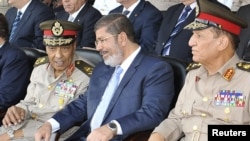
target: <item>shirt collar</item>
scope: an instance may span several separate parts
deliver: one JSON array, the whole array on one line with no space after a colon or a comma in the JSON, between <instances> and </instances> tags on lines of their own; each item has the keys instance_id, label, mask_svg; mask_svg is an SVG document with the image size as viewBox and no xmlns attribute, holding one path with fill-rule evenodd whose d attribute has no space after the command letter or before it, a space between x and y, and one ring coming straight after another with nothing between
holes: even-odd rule
<instances>
[{"instance_id":1,"label":"shirt collar","mask_svg":"<svg viewBox=\"0 0 250 141\"><path fill-rule=\"evenodd\" d=\"M138 4L139 4L140 0L136 0L138 1L133 4L127 9L124 7L123 9L123 13L126 9L127 10L131 12L127 15L129 17L132 12Z\"/></svg>"},{"instance_id":2,"label":"shirt collar","mask_svg":"<svg viewBox=\"0 0 250 141\"><path fill-rule=\"evenodd\" d=\"M138 47L124 62L120 65L123 70L122 74L120 75L123 76L133 61L138 54L141 49L141 47Z\"/></svg>"},{"instance_id":3,"label":"shirt collar","mask_svg":"<svg viewBox=\"0 0 250 141\"><path fill-rule=\"evenodd\" d=\"M26 10L32 1L32 0L29 1L29 2L24 5L20 10L19 8L17 12L20 12L18 11L22 12L21 19L23 15Z\"/></svg>"},{"instance_id":4,"label":"shirt collar","mask_svg":"<svg viewBox=\"0 0 250 141\"><path fill-rule=\"evenodd\" d=\"M73 14L69 14L75 19L79 13L83 8L85 5L84 3L79 9L79 10L75 12Z\"/></svg>"}]
</instances>

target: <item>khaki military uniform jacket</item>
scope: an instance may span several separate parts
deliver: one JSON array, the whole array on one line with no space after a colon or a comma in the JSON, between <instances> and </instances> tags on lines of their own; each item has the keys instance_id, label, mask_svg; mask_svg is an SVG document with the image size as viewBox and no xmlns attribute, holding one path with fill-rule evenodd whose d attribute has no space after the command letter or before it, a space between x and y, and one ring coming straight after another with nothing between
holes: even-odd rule
<instances>
[{"instance_id":1,"label":"khaki military uniform jacket","mask_svg":"<svg viewBox=\"0 0 250 141\"><path fill-rule=\"evenodd\" d=\"M250 80L249 63L248 66L245 66L245 70L242 70L242 65L238 63L239 67L238 68L236 64L240 61L237 55L235 55L222 67L221 67L217 73L213 75L209 75L203 66L200 66L199 68L189 71L186 78L184 86L179 95L179 97L175 107L170 113L167 119L164 120L159 126L155 128L154 132L159 132L165 137L166 141L175 141L181 137L184 132L185 136L181 140L188 141L207 141L207 129L209 124L218 124L222 125L227 124L250 124L250 102L249 104L250 96L250 86L249 88Z\"/></svg>"},{"instance_id":2,"label":"khaki military uniform jacket","mask_svg":"<svg viewBox=\"0 0 250 141\"><path fill-rule=\"evenodd\" d=\"M54 77L54 73L53 69L49 63L44 63L34 68L30 78L30 83L27 90L27 94L23 102L20 102L17 106L22 108L26 110L26 116L24 121L20 124L15 127L15 129L22 129L25 138L33 138L37 128L41 126L43 122L47 120L58 111L62 109L67 104L78 97L79 95L84 93L87 88L89 81L89 76L83 72L81 68L76 66L73 70L72 74L69 76L67 76L67 70L62 74L56 78ZM75 54L74 59L75 65L78 60L84 60ZM41 63L43 62L38 62Z\"/></svg>"}]
</instances>

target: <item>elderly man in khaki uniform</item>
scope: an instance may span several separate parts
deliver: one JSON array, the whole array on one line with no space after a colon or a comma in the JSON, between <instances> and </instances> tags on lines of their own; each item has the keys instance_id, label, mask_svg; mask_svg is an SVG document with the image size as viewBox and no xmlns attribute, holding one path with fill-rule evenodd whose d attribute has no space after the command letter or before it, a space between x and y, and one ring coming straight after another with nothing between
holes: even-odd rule
<instances>
[{"instance_id":1,"label":"elderly man in khaki uniform","mask_svg":"<svg viewBox=\"0 0 250 141\"><path fill-rule=\"evenodd\" d=\"M250 96L250 71L250 63L241 61L235 52L238 43L237 41L241 28L245 28L247 26L246 22L241 19L227 9L216 3L206 0L198 0L198 8L195 21L185 28L193 30L193 34L190 39L189 44L192 49L193 58L194 62L200 62L190 65L184 86L180 93L177 103L168 116L151 134L149 141L175 141L179 139L182 141L208 141L208 125L228 125L234 124L244 125L242 124L250 125Z\"/></svg>"},{"instance_id":2,"label":"elderly man in khaki uniform","mask_svg":"<svg viewBox=\"0 0 250 141\"><path fill-rule=\"evenodd\" d=\"M16 105L9 108L3 120L3 125L0 129L0 141L11 140L18 140L25 141L34 140L34 134L37 128L39 127L55 113L64 108L65 105L75 99L87 89L89 78L93 65L87 62L82 58L75 54L76 45L75 40L77 32L81 27L78 25L71 22L56 20L49 20L51 21L46 21L40 24L40 28L44 31L44 42L48 56L40 58L36 61L35 66L31 75L30 81L25 99Z\"/></svg>"}]
</instances>

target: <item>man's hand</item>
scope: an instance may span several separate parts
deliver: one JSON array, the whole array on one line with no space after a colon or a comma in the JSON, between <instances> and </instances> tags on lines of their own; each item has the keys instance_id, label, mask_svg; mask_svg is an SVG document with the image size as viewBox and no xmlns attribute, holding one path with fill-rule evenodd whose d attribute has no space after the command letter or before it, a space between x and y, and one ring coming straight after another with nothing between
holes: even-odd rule
<instances>
[{"instance_id":1,"label":"man's hand","mask_svg":"<svg viewBox=\"0 0 250 141\"><path fill-rule=\"evenodd\" d=\"M152 133L148 141L165 141L163 136L162 136L158 133Z\"/></svg>"},{"instance_id":2,"label":"man's hand","mask_svg":"<svg viewBox=\"0 0 250 141\"><path fill-rule=\"evenodd\" d=\"M38 130L35 134L35 141L43 141L41 140L45 141L49 141L51 136L52 128L51 124L49 122L45 122Z\"/></svg>"},{"instance_id":3,"label":"man's hand","mask_svg":"<svg viewBox=\"0 0 250 141\"><path fill-rule=\"evenodd\" d=\"M114 135L111 129L109 129L107 125L104 125L99 128L97 128L90 133L87 138L87 141L108 141L112 139Z\"/></svg>"},{"instance_id":4,"label":"man's hand","mask_svg":"<svg viewBox=\"0 0 250 141\"><path fill-rule=\"evenodd\" d=\"M13 106L12 106L9 108L8 109L2 121L3 124L6 129L9 126L14 125L12 124L16 125L24 120L25 116L25 110L19 107Z\"/></svg>"}]
</instances>

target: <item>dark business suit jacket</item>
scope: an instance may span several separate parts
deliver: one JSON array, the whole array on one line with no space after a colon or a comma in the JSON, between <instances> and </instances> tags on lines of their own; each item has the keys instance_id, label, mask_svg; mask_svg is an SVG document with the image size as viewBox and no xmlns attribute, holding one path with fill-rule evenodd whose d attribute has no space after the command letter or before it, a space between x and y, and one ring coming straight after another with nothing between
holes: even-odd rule
<instances>
[{"instance_id":1,"label":"dark business suit jacket","mask_svg":"<svg viewBox=\"0 0 250 141\"><path fill-rule=\"evenodd\" d=\"M51 19L55 18L53 10L38 0L32 0L32 1L23 14L15 33L13 40L11 43L13 46L20 47L28 47L41 49L45 50L45 46L43 44L43 33L39 26L41 22ZM11 34L11 32L12 26L16 16L18 8L12 7L6 11L6 16L9 26L9 30Z\"/></svg>"},{"instance_id":2,"label":"dark business suit jacket","mask_svg":"<svg viewBox=\"0 0 250 141\"><path fill-rule=\"evenodd\" d=\"M102 124L106 124L112 120L117 120L120 124L123 132L123 136L117 136L115 140L121 140L131 134L136 132L154 128L156 126L163 120L170 109L170 104L174 94L173 75L173 71L167 63L151 56L147 56L141 51L136 57L126 72L117 89L108 107ZM69 104L64 110L57 113L52 117L60 123L60 132L64 131L73 125L75 121L80 121L85 120L81 127L69 140L81 140L76 136L86 137L90 131L90 121L101 99L109 81L115 69L106 65L102 62L95 67L90 81L88 90L76 100Z\"/></svg>"},{"instance_id":3,"label":"dark business suit jacket","mask_svg":"<svg viewBox=\"0 0 250 141\"><path fill-rule=\"evenodd\" d=\"M132 22L138 43L141 45L142 49L148 52L156 54L155 53L155 47L157 36L162 20L162 15L160 11L154 6L149 2L144 0L140 0L139 4L134 9L129 17L130 21ZM122 5L110 11L110 13L122 13L124 7Z\"/></svg>"},{"instance_id":4,"label":"dark business suit jacket","mask_svg":"<svg viewBox=\"0 0 250 141\"><path fill-rule=\"evenodd\" d=\"M195 18L195 8L190 14L188 17L181 26L180 30L178 32L174 38L172 39L169 56L175 57L183 60L187 62L192 62L192 56L191 49L188 44L188 42L192 34L192 31L183 29L185 26L192 22ZM183 9L185 6L181 3L170 7L165 11L163 13L163 21L159 31L158 36L156 47L156 51L158 55L161 55L164 47L168 40L174 28Z\"/></svg>"},{"instance_id":5,"label":"dark business suit jacket","mask_svg":"<svg viewBox=\"0 0 250 141\"><path fill-rule=\"evenodd\" d=\"M16 104L25 97L26 93L26 90L29 83L29 80L32 68L29 65L28 58L24 52L18 48L11 47L9 43L7 41L0 49L0 111L5 110L9 107Z\"/></svg>"},{"instance_id":6,"label":"dark business suit jacket","mask_svg":"<svg viewBox=\"0 0 250 141\"><path fill-rule=\"evenodd\" d=\"M77 46L78 48L87 47L91 47L95 48L95 41L96 39L94 29L95 24L102 16L102 15L98 10L94 8L88 3L85 4L85 5L74 20L74 23L77 23L82 26L82 30L78 31L76 42L77 40ZM59 19L68 20L69 16L69 14L63 10L57 14L57 18Z\"/></svg>"},{"instance_id":7,"label":"dark business suit jacket","mask_svg":"<svg viewBox=\"0 0 250 141\"><path fill-rule=\"evenodd\" d=\"M239 38L240 38L240 42L238 47L237 49L237 53L241 59L247 60L250 61L250 41L249 43L250 39L250 15L249 17L250 9L250 4L243 6L241 6L237 12L237 15L244 19L248 23L248 27L244 29L241 30Z\"/></svg>"}]
</instances>

